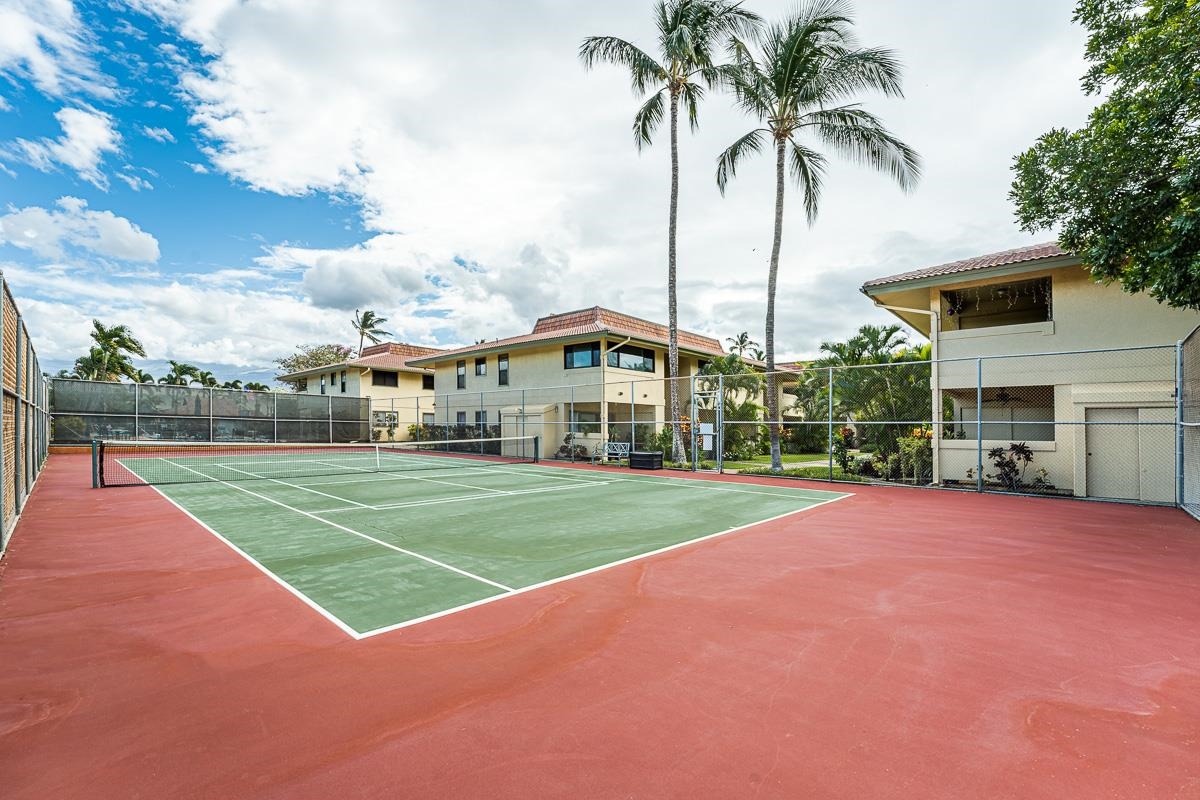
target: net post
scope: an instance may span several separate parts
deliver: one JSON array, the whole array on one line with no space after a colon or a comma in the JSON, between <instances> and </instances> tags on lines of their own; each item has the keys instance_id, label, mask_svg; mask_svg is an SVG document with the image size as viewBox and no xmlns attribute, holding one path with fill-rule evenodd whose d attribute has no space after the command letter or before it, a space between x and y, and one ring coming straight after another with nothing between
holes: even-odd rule
<instances>
[{"instance_id":1,"label":"net post","mask_svg":"<svg viewBox=\"0 0 1200 800\"><path fill-rule=\"evenodd\" d=\"M832 365L828 369L828 388L827 407L828 429L828 472L830 481L834 480L834 457L833 453L834 447L834 424L833 420L834 410L834 371Z\"/></svg>"},{"instance_id":2,"label":"net post","mask_svg":"<svg viewBox=\"0 0 1200 800\"><path fill-rule=\"evenodd\" d=\"M982 450L982 428L983 424L982 413L982 389L983 371L982 358L976 358L976 365L977 369L976 426L977 473L976 480L976 488L978 492L983 492L984 488L983 457Z\"/></svg>"},{"instance_id":3,"label":"net post","mask_svg":"<svg viewBox=\"0 0 1200 800\"><path fill-rule=\"evenodd\" d=\"M100 454L101 450L99 440L92 439L91 445L92 488L96 489L101 488L100 467Z\"/></svg>"},{"instance_id":4,"label":"net post","mask_svg":"<svg viewBox=\"0 0 1200 800\"><path fill-rule=\"evenodd\" d=\"M536 463L540 461L540 449L541 435L534 435L532 445L533 451L532 456L532 460Z\"/></svg>"}]
</instances>

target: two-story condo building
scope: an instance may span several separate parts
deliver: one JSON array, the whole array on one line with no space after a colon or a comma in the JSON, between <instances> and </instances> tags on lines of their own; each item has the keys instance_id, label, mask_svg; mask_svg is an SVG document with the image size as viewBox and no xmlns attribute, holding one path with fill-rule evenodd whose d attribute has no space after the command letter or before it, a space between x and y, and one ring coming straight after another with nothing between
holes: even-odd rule
<instances>
[{"instance_id":1,"label":"two-story condo building","mask_svg":"<svg viewBox=\"0 0 1200 800\"><path fill-rule=\"evenodd\" d=\"M276 380L296 382L298 392L314 395L326 395L336 398L369 398L371 402L371 426L375 436L385 440L389 438L389 430L396 440L407 439L408 426L433 420L434 373L431 368L413 365L413 360L439 353L438 349L403 343L385 342L364 348L358 357L340 363L278 376ZM416 403L408 401L412 398L426 398L428 406L424 420ZM389 402L404 397L405 402Z\"/></svg>"},{"instance_id":2,"label":"two-story condo building","mask_svg":"<svg viewBox=\"0 0 1200 800\"><path fill-rule=\"evenodd\" d=\"M1146 294L1130 295L1116 285L1097 284L1077 258L1052 243L1020 248L868 281L861 291L930 339L939 368L932 375L931 419L948 420L944 433L934 438L934 483L966 482L978 467L977 435L982 437L983 451L1025 441L1035 453L1031 467L1046 470L1050 484L1077 495L1161 502L1174 500L1174 346L1200 323L1200 314L1161 305Z\"/></svg>"},{"instance_id":3,"label":"two-story condo building","mask_svg":"<svg viewBox=\"0 0 1200 800\"><path fill-rule=\"evenodd\" d=\"M605 439L645 445L669 417L667 354L668 332L666 326L599 307L551 315L538 319L531 333L482 343L411 360L410 365L435 369L437 391L436 424L461 427L465 432L486 431L498 426L502 436L541 436L545 453L551 457L567 446L591 452L597 442ZM705 363L725 354L719 340L682 330L678 334L681 413L687 414L691 404L690 379Z\"/></svg>"}]
</instances>

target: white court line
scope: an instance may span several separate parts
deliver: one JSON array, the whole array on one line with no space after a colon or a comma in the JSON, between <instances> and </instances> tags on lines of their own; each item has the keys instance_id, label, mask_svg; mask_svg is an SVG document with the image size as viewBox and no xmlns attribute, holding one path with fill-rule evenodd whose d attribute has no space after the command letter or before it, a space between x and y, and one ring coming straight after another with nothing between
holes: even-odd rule
<instances>
[{"instance_id":1,"label":"white court line","mask_svg":"<svg viewBox=\"0 0 1200 800\"><path fill-rule=\"evenodd\" d=\"M422 481L441 484L480 491L500 492L503 490L490 489L492 488L458 483L430 478L425 478L405 473L405 477L412 480ZM379 471L354 467L343 467L367 473L375 473ZM342 465L327 465L328 466L337 466L342 467Z\"/></svg>"},{"instance_id":2,"label":"white court line","mask_svg":"<svg viewBox=\"0 0 1200 800\"><path fill-rule=\"evenodd\" d=\"M691 488L762 495L791 499L817 499L806 495L731 488L727 486L716 486L717 481L709 481L690 478L666 476L626 477L612 476L606 482L625 482L686 488ZM508 470L509 474L520 474L534 476L543 475L542 471ZM791 489L790 492L808 492L820 495L826 495L836 493L823 490ZM570 478L545 474L544 477L562 480L587 480L583 478ZM539 465L539 469L564 469L560 467L543 466ZM684 483L661 483L661 481L681 481ZM836 494L848 494L840 491Z\"/></svg>"},{"instance_id":3,"label":"white court line","mask_svg":"<svg viewBox=\"0 0 1200 800\"><path fill-rule=\"evenodd\" d=\"M825 505L845 499L853 495L846 494L778 515L663 547L658 549L594 567L513 590L505 594L497 595L457 606L452 608L357 634L355 638L359 640L411 626L472 608L501 600L640 560L763 524L775 521Z\"/></svg>"},{"instance_id":4,"label":"white court line","mask_svg":"<svg viewBox=\"0 0 1200 800\"><path fill-rule=\"evenodd\" d=\"M501 494L484 494L410 501L399 503L374 506L368 506L363 509L342 507L338 508L312 511L313 514L324 514L370 510L379 511L442 504L491 499L515 495L523 495L576 489L592 486L599 486L614 483L614 481L602 481L602 482L579 484L567 486L557 486L543 487L521 490L512 490L506 491Z\"/></svg>"},{"instance_id":5,"label":"white court line","mask_svg":"<svg viewBox=\"0 0 1200 800\"><path fill-rule=\"evenodd\" d=\"M323 492L303 486L287 482L280 479L270 477L232 467L222 464L215 464L214 466L229 470L258 479L271 481L271 482L308 492L362 508L372 508L367 504L361 503L341 497Z\"/></svg>"},{"instance_id":6,"label":"white court line","mask_svg":"<svg viewBox=\"0 0 1200 800\"><path fill-rule=\"evenodd\" d=\"M216 482L312 519L321 523L403 554L411 556L486 584L494 586L508 592L513 591L512 587L499 583L422 554L392 544L328 520L240 486L220 479L215 479ZM164 459L175 466L203 475L204 474L183 465Z\"/></svg>"}]
</instances>

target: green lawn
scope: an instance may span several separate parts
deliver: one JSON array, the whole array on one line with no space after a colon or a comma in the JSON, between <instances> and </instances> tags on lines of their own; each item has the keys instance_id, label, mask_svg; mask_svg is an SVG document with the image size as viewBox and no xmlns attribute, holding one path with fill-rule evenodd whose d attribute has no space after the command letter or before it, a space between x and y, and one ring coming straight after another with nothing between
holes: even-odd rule
<instances>
[{"instance_id":1,"label":"green lawn","mask_svg":"<svg viewBox=\"0 0 1200 800\"><path fill-rule=\"evenodd\" d=\"M743 469L770 465L771 460L769 455L758 455L749 460L740 460L736 461L724 460L724 466L728 469ZM802 463L814 461L828 461L828 453L808 453L796 454L786 453L782 454L782 460L785 465Z\"/></svg>"}]
</instances>

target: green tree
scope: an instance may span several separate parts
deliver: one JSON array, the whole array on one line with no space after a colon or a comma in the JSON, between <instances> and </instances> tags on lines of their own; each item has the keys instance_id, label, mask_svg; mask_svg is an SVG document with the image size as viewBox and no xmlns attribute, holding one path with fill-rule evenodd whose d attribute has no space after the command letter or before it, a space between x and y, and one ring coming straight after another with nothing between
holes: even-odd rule
<instances>
[{"instance_id":1,"label":"green tree","mask_svg":"<svg viewBox=\"0 0 1200 800\"><path fill-rule=\"evenodd\" d=\"M781 470L778 396L775 387L775 300L782 234L786 170L802 191L808 224L815 222L827 163L825 155L808 142L814 140L835 153L889 174L905 192L914 188L921 172L917 153L886 129L881 121L852 100L863 92L877 92L887 96L902 96L899 63L891 50L860 47L854 38L848 4L842 0L809 0L781 22L770 25L758 39L758 56L743 41L734 44L738 68L730 73L739 107L764 125L739 138L718 157L716 180L722 193L744 159L771 147L776 161L774 232L768 279L765 342L768 377L767 393L772 470Z\"/></svg>"},{"instance_id":2,"label":"green tree","mask_svg":"<svg viewBox=\"0 0 1200 800\"><path fill-rule=\"evenodd\" d=\"M132 333L127 325L106 326L95 318L90 336L94 343L87 354L76 361L76 374L85 379L104 381L117 381L124 377L134 381L139 372L132 363L132 356L146 357L144 347Z\"/></svg>"},{"instance_id":3,"label":"green tree","mask_svg":"<svg viewBox=\"0 0 1200 800\"><path fill-rule=\"evenodd\" d=\"M339 344L321 344L317 345L302 345L292 354L279 358L274 362L282 374L289 374L345 362L351 357L353 351L350 347ZM299 381L283 380L277 379L288 386L294 391L298 391Z\"/></svg>"},{"instance_id":4,"label":"green tree","mask_svg":"<svg viewBox=\"0 0 1200 800\"><path fill-rule=\"evenodd\" d=\"M650 95L634 115L633 132L635 144L639 151L649 145L664 117L665 105L669 114L671 170L667 241L669 411L673 430L673 461L683 461L684 454L678 381L677 258L676 242L679 178L678 147L678 122L680 103L684 105L692 131L698 127L698 107L706 92L721 82L723 69L714 60L730 36L751 34L760 23L760 17L737 4L716 0L660 0L654 4L654 20L657 33L657 54L653 56L626 40L610 36L594 36L585 38L578 54L587 69L601 63L610 63L629 69L634 94L639 98Z\"/></svg>"},{"instance_id":5,"label":"green tree","mask_svg":"<svg viewBox=\"0 0 1200 800\"><path fill-rule=\"evenodd\" d=\"M221 386L221 388L239 390L244 388L242 383L238 378L233 380L224 382Z\"/></svg>"},{"instance_id":6,"label":"green tree","mask_svg":"<svg viewBox=\"0 0 1200 800\"><path fill-rule=\"evenodd\" d=\"M764 376L746 363L738 353L731 353L723 357L713 359L698 372L700 376L723 376L719 381L698 381L696 387L713 391L720 385L722 410L724 455L736 459L749 459L754 455L759 437L761 414L764 409L758 402L762 396ZM715 404L712 399L706 397L698 401L702 408L712 408Z\"/></svg>"},{"instance_id":7,"label":"green tree","mask_svg":"<svg viewBox=\"0 0 1200 800\"><path fill-rule=\"evenodd\" d=\"M265 384L258 382L247 382L243 388L249 391L270 391L270 387Z\"/></svg>"},{"instance_id":8,"label":"green tree","mask_svg":"<svg viewBox=\"0 0 1200 800\"><path fill-rule=\"evenodd\" d=\"M210 388L218 386L220 384L212 372L204 370L197 370L191 379L201 387Z\"/></svg>"},{"instance_id":9,"label":"green tree","mask_svg":"<svg viewBox=\"0 0 1200 800\"><path fill-rule=\"evenodd\" d=\"M1195 0L1080 0L1073 18L1091 31L1085 55L1090 65L1081 82L1087 94L1107 93L1081 130L1054 129L1041 136L1033 147L1016 157L1011 196L1021 228L1031 232L1059 227L1058 243L1079 256L1097 281L1119 281L1127 293L1147 291L1157 300L1176 307L1200 309L1200 7Z\"/></svg>"},{"instance_id":10,"label":"green tree","mask_svg":"<svg viewBox=\"0 0 1200 800\"><path fill-rule=\"evenodd\" d=\"M132 380L137 383L155 383L155 377L150 373L141 369L137 369L134 376L132 376Z\"/></svg>"},{"instance_id":11,"label":"green tree","mask_svg":"<svg viewBox=\"0 0 1200 800\"><path fill-rule=\"evenodd\" d=\"M360 336L359 348L357 352L361 354L363 347L364 340L368 340L373 344L377 344L383 337L393 335L382 328L383 323L387 322L387 318L379 317L373 310L366 310L361 313L356 309L353 327Z\"/></svg>"},{"instance_id":12,"label":"green tree","mask_svg":"<svg viewBox=\"0 0 1200 800\"><path fill-rule=\"evenodd\" d=\"M158 381L160 384L189 386L199 371L196 366L189 364L172 360L168 360L169 370L167 374Z\"/></svg>"},{"instance_id":13,"label":"green tree","mask_svg":"<svg viewBox=\"0 0 1200 800\"><path fill-rule=\"evenodd\" d=\"M730 343L730 348L731 352L739 356L744 355L748 350L756 352L760 345L749 337L748 332L744 331L733 337L727 337L726 341Z\"/></svg>"}]
</instances>

